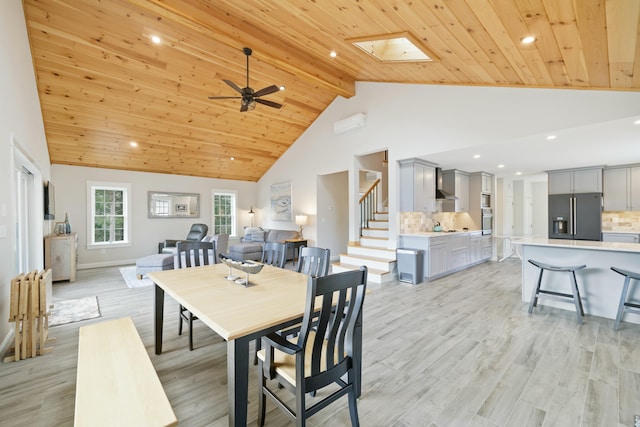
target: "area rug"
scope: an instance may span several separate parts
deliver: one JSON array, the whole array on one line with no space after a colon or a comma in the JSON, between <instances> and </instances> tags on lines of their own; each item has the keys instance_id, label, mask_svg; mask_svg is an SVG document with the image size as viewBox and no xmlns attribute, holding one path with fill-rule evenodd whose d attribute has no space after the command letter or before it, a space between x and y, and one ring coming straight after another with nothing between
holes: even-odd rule
<instances>
[{"instance_id":1,"label":"area rug","mask_svg":"<svg viewBox=\"0 0 640 427\"><path fill-rule=\"evenodd\" d=\"M122 267L119 269L124 280L129 288L136 288L149 286L153 286L153 282L145 276L143 276L143 279L138 280L136 273L136 266L128 266L126 267Z\"/></svg>"},{"instance_id":2,"label":"area rug","mask_svg":"<svg viewBox=\"0 0 640 427\"><path fill-rule=\"evenodd\" d=\"M49 320L49 325L50 327L96 318L101 316L98 303L97 296L91 296L77 299L54 301Z\"/></svg>"}]
</instances>

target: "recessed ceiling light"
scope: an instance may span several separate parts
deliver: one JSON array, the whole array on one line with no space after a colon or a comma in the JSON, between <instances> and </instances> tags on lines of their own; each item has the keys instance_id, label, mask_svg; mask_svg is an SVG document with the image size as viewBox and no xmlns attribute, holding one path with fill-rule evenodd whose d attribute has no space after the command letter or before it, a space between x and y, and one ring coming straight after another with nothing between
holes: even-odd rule
<instances>
[{"instance_id":1,"label":"recessed ceiling light","mask_svg":"<svg viewBox=\"0 0 640 427\"><path fill-rule=\"evenodd\" d=\"M156 44L160 44L161 42L161 40L159 36L155 35L151 37L152 42Z\"/></svg>"},{"instance_id":2,"label":"recessed ceiling light","mask_svg":"<svg viewBox=\"0 0 640 427\"><path fill-rule=\"evenodd\" d=\"M134 141L132 141L129 143L131 147L137 147L138 145L138 143Z\"/></svg>"},{"instance_id":3,"label":"recessed ceiling light","mask_svg":"<svg viewBox=\"0 0 640 427\"><path fill-rule=\"evenodd\" d=\"M330 53L330 57L335 58L337 55L338 54L334 51L331 51Z\"/></svg>"},{"instance_id":4,"label":"recessed ceiling light","mask_svg":"<svg viewBox=\"0 0 640 427\"><path fill-rule=\"evenodd\" d=\"M498 164L498 168L504 168L504 164L500 164L499 166Z\"/></svg>"},{"instance_id":5,"label":"recessed ceiling light","mask_svg":"<svg viewBox=\"0 0 640 427\"><path fill-rule=\"evenodd\" d=\"M556 139L556 135L549 135L545 138L548 140L552 140Z\"/></svg>"},{"instance_id":6,"label":"recessed ceiling light","mask_svg":"<svg viewBox=\"0 0 640 427\"><path fill-rule=\"evenodd\" d=\"M519 171L514 174L516 175L522 175L522 172Z\"/></svg>"},{"instance_id":7,"label":"recessed ceiling light","mask_svg":"<svg viewBox=\"0 0 640 427\"><path fill-rule=\"evenodd\" d=\"M476 154L472 157L476 159L481 157L480 154Z\"/></svg>"},{"instance_id":8,"label":"recessed ceiling light","mask_svg":"<svg viewBox=\"0 0 640 427\"><path fill-rule=\"evenodd\" d=\"M232 161L236 159L234 157L230 157L230 161L231 159Z\"/></svg>"},{"instance_id":9,"label":"recessed ceiling light","mask_svg":"<svg viewBox=\"0 0 640 427\"><path fill-rule=\"evenodd\" d=\"M640 125L640 118L638 121L637 119L634 123L634 124L639 125Z\"/></svg>"},{"instance_id":10,"label":"recessed ceiling light","mask_svg":"<svg viewBox=\"0 0 640 427\"><path fill-rule=\"evenodd\" d=\"M531 35L530 36L526 36L521 39L521 43L524 44L530 44L536 41L536 37L535 37Z\"/></svg>"},{"instance_id":11,"label":"recessed ceiling light","mask_svg":"<svg viewBox=\"0 0 640 427\"><path fill-rule=\"evenodd\" d=\"M281 91L285 90L285 86L280 86L279 89Z\"/></svg>"}]
</instances>

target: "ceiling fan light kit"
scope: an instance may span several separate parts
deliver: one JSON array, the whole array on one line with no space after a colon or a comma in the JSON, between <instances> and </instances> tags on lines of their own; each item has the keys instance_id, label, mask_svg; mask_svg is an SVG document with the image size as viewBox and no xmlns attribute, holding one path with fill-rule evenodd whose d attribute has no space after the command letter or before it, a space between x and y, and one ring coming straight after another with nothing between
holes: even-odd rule
<instances>
[{"instance_id":1,"label":"ceiling fan light kit","mask_svg":"<svg viewBox=\"0 0 640 427\"><path fill-rule=\"evenodd\" d=\"M228 85L235 90L240 93L241 96L211 96L207 98L214 100L225 99L241 99L241 107L240 112L244 112L255 109L257 103L259 103L274 108L281 108L282 104L259 98L282 90L278 86L272 85L256 91L249 86L249 58L252 53L252 49L247 47L243 48L243 52L246 56L246 88L241 88L233 82L229 80L222 80Z\"/></svg>"}]
</instances>

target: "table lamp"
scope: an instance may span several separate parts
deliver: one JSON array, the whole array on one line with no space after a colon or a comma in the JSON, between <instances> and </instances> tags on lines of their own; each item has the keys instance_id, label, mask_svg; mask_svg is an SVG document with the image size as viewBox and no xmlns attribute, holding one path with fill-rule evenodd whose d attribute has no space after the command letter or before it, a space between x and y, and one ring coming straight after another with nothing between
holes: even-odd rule
<instances>
[{"instance_id":1,"label":"table lamp","mask_svg":"<svg viewBox=\"0 0 640 427\"><path fill-rule=\"evenodd\" d=\"M307 216L305 215L296 215L295 218L295 224L300 226L299 237L301 240L303 237L303 226L307 224Z\"/></svg>"}]
</instances>

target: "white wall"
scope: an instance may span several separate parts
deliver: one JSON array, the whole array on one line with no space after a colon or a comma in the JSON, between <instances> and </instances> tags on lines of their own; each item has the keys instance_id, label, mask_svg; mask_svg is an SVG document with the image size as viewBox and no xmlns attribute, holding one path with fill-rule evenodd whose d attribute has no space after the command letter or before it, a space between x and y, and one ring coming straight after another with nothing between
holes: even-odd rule
<instances>
[{"instance_id":1,"label":"white wall","mask_svg":"<svg viewBox=\"0 0 640 427\"><path fill-rule=\"evenodd\" d=\"M13 210L14 204L12 190L12 173L14 169L12 161L12 141L16 141L29 159L40 171L43 180L48 180L50 176L50 164L31 57L22 4L19 0L0 0L0 68L0 257L0 341L6 337L12 324L7 323L9 309L10 281L18 272L14 270L15 260L15 216ZM36 215L44 222L45 232L49 232L49 221L43 221L43 211ZM36 240L41 240L41 236L37 236ZM35 185L43 185L39 181Z\"/></svg>"},{"instance_id":2,"label":"white wall","mask_svg":"<svg viewBox=\"0 0 640 427\"><path fill-rule=\"evenodd\" d=\"M559 129L579 127L638 114L638 93L596 91L416 85L381 83L356 83L356 96L349 99L337 98L258 182L258 207L268 208L268 191L271 184L289 180L293 181L293 213L316 214L315 176L348 170L351 187L358 170L355 157L389 148L389 214L391 246L395 247L394 237L399 231L398 198L398 175L397 160L418 156L428 159L428 155L473 146L503 143L525 137ZM366 127L337 135L333 131L333 122L360 112L367 113ZM350 194L351 215L358 211L355 185ZM306 227L306 236L313 240L317 229L313 225ZM350 218L351 231L357 222ZM265 225L272 225L265 217Z\"/></svg>"},{"instance_id":3,"label":"white wall","mask_svg":"<svg viewBox=\"0 0 640 427\"><path fill-rule=\"evenodd\" d=\"M185 239L192 223L203 223L209 226L212 234L212 209L211 193L212 189L234 190L238 192L238 221L236 233L242 235L243 227L250 226L251 220L248 211L251 205L255 205L255 192L258 184L249 182L115 170L59 165L51 165L51 179L56 187L56 218L64 218L65 213L69 214L72 231L79 232L78 262L80 268L134 263L137 258L158 252L158 243L166 239ZM99 249L87 249L87 181L104 181L131 184L132 200L131 214L132 218L132 246L126 247ZM147 199L148 191L200 193L200 218L148 218L147 209ZM261 224L261 211L254 209L256 213L255 224Z\"/></svg>"},{"instance_id":4,"label":"white wall","mask_svg":"<svg viewBox=\"0 0 640 427\"><path fill-rule=\"evenodd\" d=\"M533 235L539 237L548 237L548 186L546 181L544 182L532 182L533 200Z\"/></svg>"},{"instance_id":5,"label":"white wall","mask_svg":"<svg viewBox=\"0 0 640 427\"><path fill-rule=\"evenodd\" d=\"M313 245L330 249L332 260L338 260L340 253L346 253L348 238L348 228L345 220L348 216L348 175L346 171L337 173L319 176L318 178L317 191L318 196L317 203L317 216L313 222L317 227L317 243L309 242L309 246ZM305 226L304 238L308 238Z\"/></svg>"}]
</instances>

